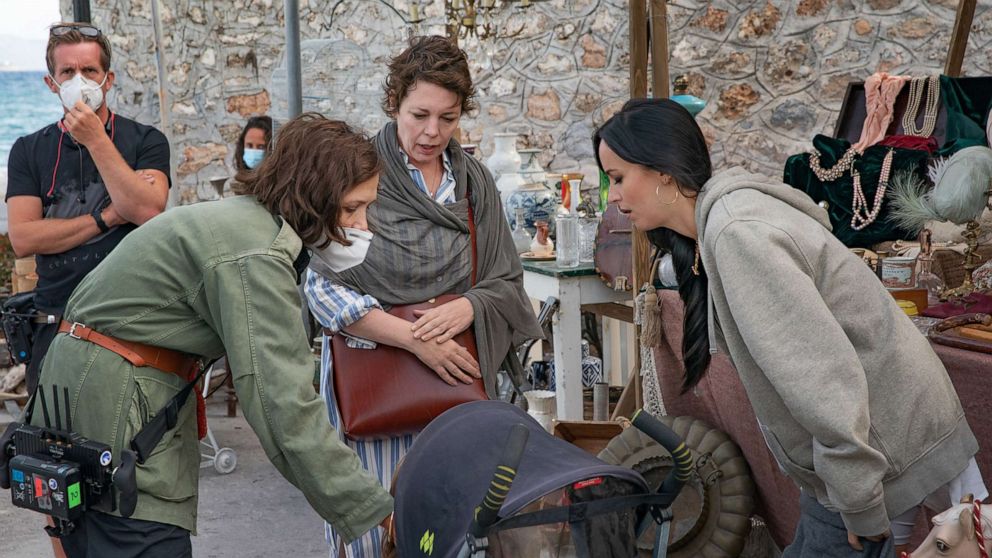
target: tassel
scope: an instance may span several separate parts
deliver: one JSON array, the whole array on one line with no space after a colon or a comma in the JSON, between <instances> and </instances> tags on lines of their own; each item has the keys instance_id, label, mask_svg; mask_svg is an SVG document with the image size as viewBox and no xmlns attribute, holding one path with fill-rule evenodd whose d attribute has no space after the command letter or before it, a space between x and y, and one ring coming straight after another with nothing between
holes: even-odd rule
<instances>
[{"instance_id":1,"label":"tassel","mask_svg":"<svg viewBox=\"0 0 992 558\"><path fill-rule=\"evenodd\" d=\"M653 287L648 284L648 290L643 293L643 307L641 317L641 334L640 339L642 346L649 347L656 347L660 346L662 333L661 322L661 311L657 294Z\"/></svg>"}]
</instances>

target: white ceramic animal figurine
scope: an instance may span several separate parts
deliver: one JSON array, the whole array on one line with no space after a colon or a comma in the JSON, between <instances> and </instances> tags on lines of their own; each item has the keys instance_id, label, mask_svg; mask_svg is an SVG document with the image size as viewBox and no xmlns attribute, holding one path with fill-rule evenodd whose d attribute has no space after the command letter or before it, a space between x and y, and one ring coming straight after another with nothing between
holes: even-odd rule
<instances>
[{"instance_id":1,"label":"white ceramic animal figurine","mask_svg":"<svg viewBox=\"0 0 992 558\"><path fill-rule=\"evenodd\" d=\"M933 557L972 558L988 558L992 552L992 504L984 506L971 502L958 504L934 517L933 522L934 526L926 539L916 550L909 554L903 553L901 558L929 558Z\"/></svg>"},{"instance_id":2,"label":"white ceramic animal figurine","mask_svg":"<svg viewBox=\"0 0 992 558\"><path fill-rule=\"evenodd\" d=\"M530 246L531 252L537 256L546 256L551 255L554 249L554 245L549 236L549 229L547 221L535 221L536 233Z\"/></svg>"}]
</instances>

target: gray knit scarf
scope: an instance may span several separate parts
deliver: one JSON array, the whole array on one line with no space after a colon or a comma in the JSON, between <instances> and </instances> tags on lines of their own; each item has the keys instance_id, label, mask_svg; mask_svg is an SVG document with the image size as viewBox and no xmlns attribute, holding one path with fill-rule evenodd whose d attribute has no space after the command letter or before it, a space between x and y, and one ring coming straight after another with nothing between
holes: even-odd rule
<instances>
[{"instance_id":1,"label":"gray knit scarf","mask_svg":"<svg viewBox=\"0 0 992 558\"><path fill-rule=\"evenodd\" d=\"M521 266L502 209L499 195L491 175L480 162L467 155L453 138L447 147L456 182L454 203L442 205L429 198L415 184L403 159L398 141L395 122L390 122L375 136L374 143L383 162L378 199L368 210L369 227L375 233L364 263L341 272L334 272L316 259L311 259L311 268L332 281L373 297L386 306L417 303L445 293L461 294L469 300L474 311L474 330L479 351L479 361L490 397L495 395L495 375L510 347L528 338L541 338L542 334L523 287ZM466 193L470 189L476 225L477 261L477 283L471 286L471 250Z\"/></svg>"}]
</instances>

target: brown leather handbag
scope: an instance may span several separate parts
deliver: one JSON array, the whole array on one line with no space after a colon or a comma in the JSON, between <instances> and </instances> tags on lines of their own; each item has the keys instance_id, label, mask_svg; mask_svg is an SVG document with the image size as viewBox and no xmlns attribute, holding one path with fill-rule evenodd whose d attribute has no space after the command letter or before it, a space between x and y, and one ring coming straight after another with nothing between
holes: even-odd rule
<instances>
[{"instance_id":1,"label":"brown leather handbag","mask_svg":"<svg viewBox=\"0 0 992 558\"><path fill-rule=\"evenodd\" d=\"M596 248L594 258L595 268L602 280L612 289L630 291L633 283L632 236L632 225L628 216L620 212L616 204L609 204L601 219L597 232L595 243Z\"/></svg>"},{"instance_id":2,"label":"brown leather handbag","mask_svg":"<svg viewBox=\"0 0 992 558\"><path fill-rule=\"evenodd\" d=\"M354 440L383 438L419 432L432 420L447 410L462 403L488 399L483 380L478 378L470 384L459 383L453 387L446 383L412 353L400 348L379 343L375 350L348 348L345 335L335 335L331 338L334 389L341 422L339 427L347 437ZM415 310L425 310L436 307L455 299L461 295L445 294L421 303L393 306L387 313L411 322L416 321ZM453 337L453 340L467 349L477 362L478 352L472 327ZM470 201L468 212L469 227L472 247L472 285L476 282L477 260L474 217Z\"/></svg>"}]
</instances>

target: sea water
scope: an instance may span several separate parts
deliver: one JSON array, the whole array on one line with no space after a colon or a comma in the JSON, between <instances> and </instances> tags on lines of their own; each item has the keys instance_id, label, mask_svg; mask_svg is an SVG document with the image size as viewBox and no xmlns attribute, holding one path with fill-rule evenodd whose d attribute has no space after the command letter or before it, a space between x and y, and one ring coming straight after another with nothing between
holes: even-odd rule
<instances>
[{"instance_id":1,"label":"sea water","mask_svg":"<svg viewBox=\"0 0 992 558\"><path fill-rule=\"evenodd\" d=\"M7 168L10 149L18 138L36 131L60 118L63 113L61 104L57 96L50 91L43 81L46 72L0 72L0 201L5 197L7 182ZM6 203L0 203L0 233L6 234L7 229Z\"/></svg>"},{"instance_id":2,"label":"sea water","mask_svg":"<svg viewBox=\"0 0 992 558\"><path fill-rule=\"evenodd\" d=\"M43 81L45 72L0 72L0 167L6 167L10 149L17 138L31 133L57 120L63 113L61 104L57 96L50 91Z\"/></svg>"}]
</instances>

